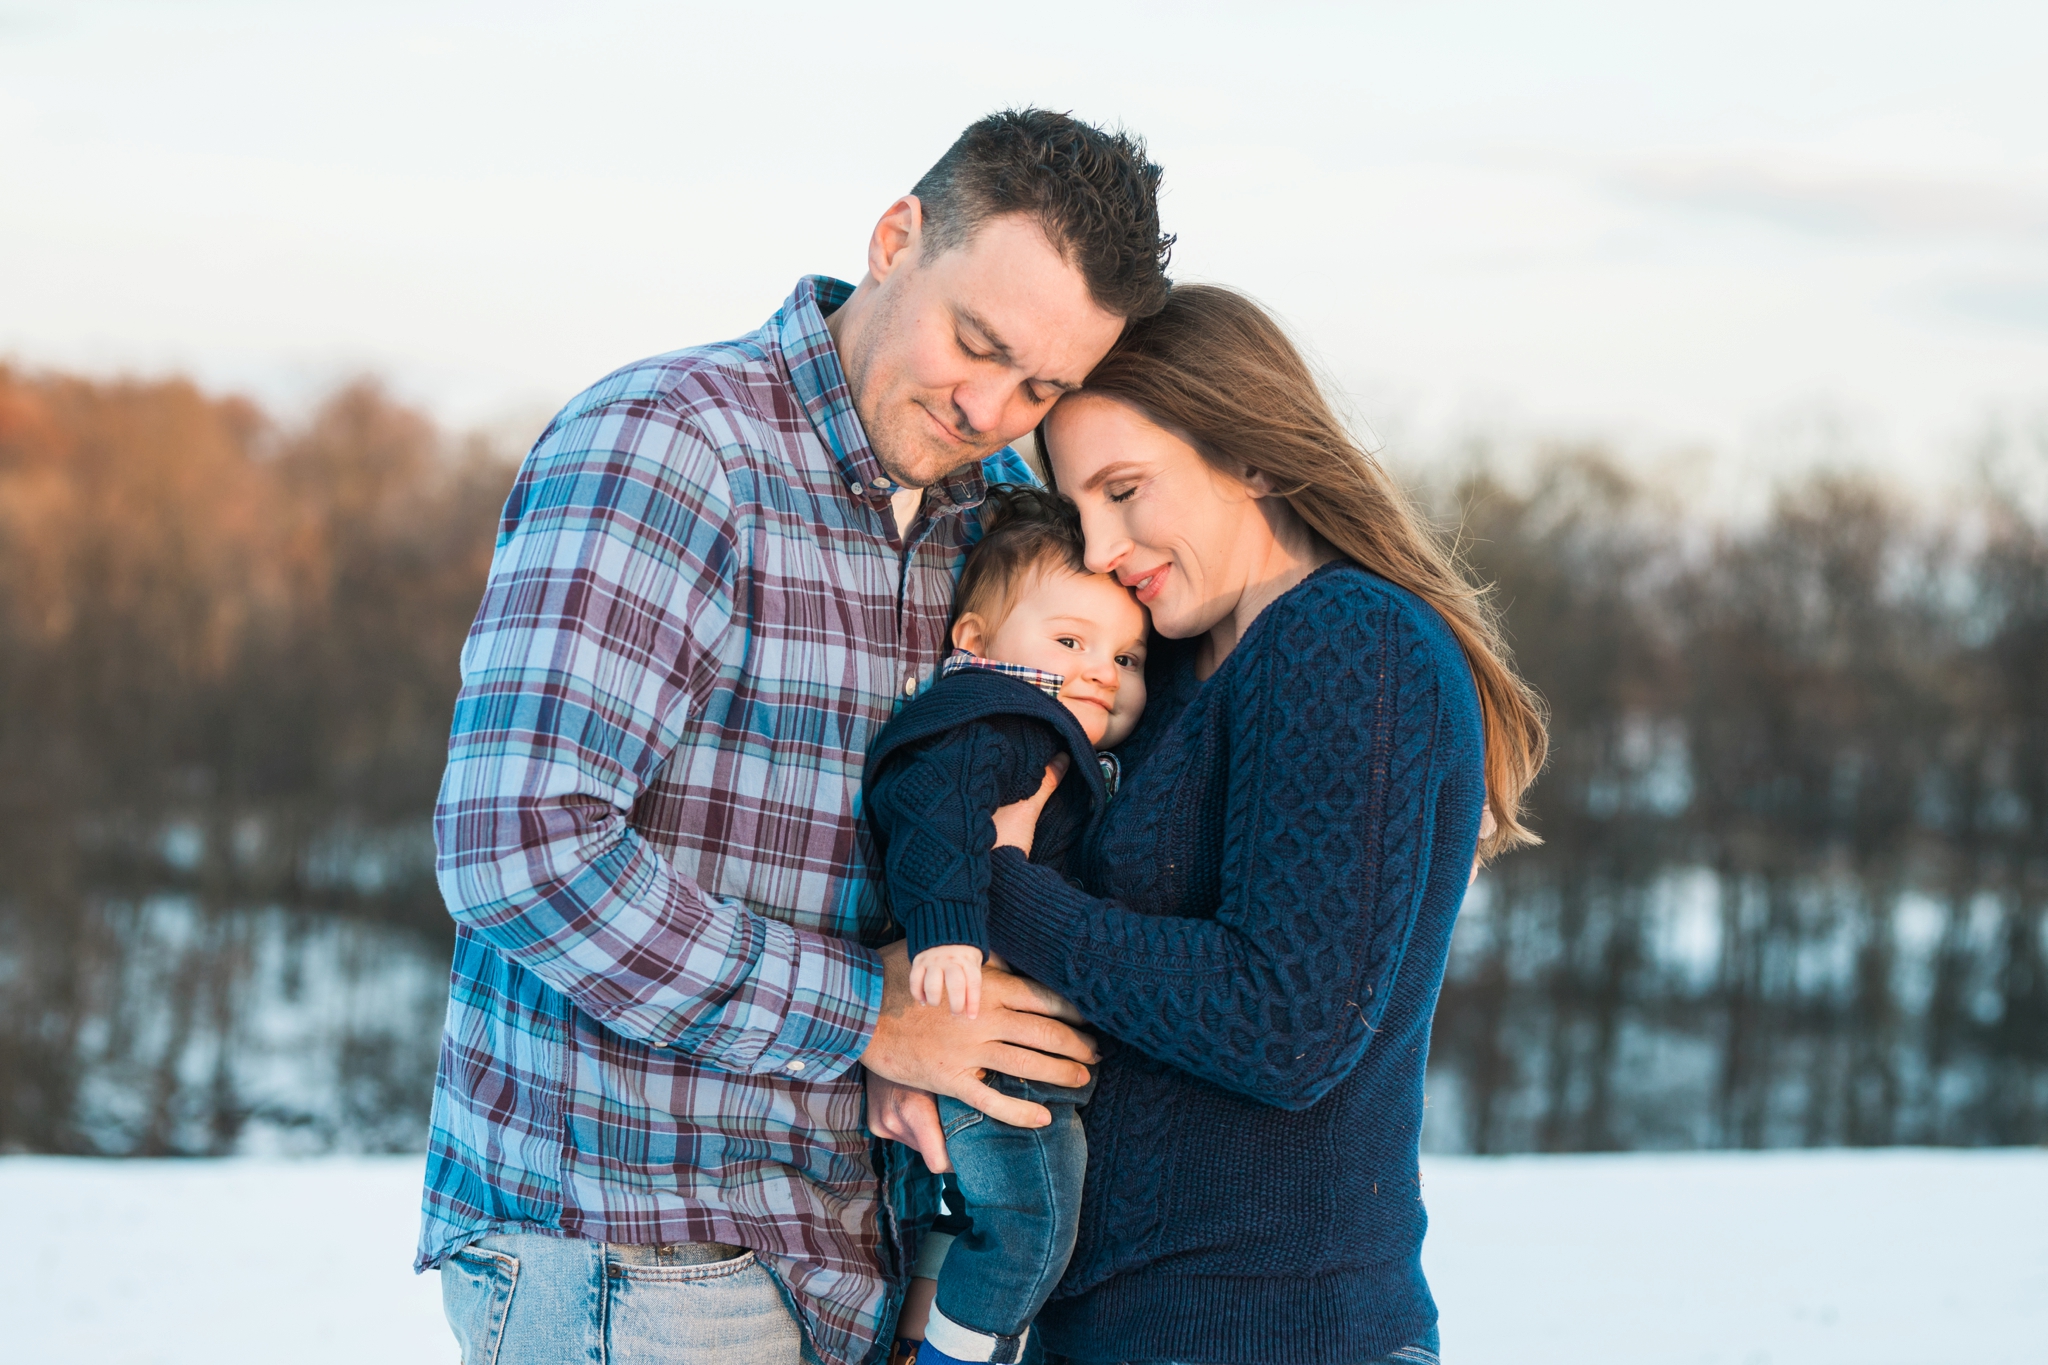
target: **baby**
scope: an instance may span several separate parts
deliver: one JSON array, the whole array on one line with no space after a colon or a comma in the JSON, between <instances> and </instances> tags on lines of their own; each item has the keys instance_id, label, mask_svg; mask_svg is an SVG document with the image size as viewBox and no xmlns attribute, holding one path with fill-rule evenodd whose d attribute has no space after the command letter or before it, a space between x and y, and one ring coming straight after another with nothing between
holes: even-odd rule
<instances>
[{"instance_id":1,"label":"baby","mask_svg":"<svg viewBox=\"0 0 2048 1365\"><path fill-rule=\"evenodd\" d=\"M912 992L921 1002L975 1015L988 948L986 922L994 811L1037 792L1054 757L1069 754L1072 763L1041 814L1033 842L1033 860L1059 866L1082 847L1116 786L1116 759L1103 752L1130 735L1144 706L1145 612L1116 579L1085 568L1079 514L1058 494L1018 485L995 485L982 509L983 537L970 552L956 595L952 654L935 683L891 720L870 751L864 781L864 806L894 914L907 931ZM1052 1125L1029 1131L1000 1123L947 1096L937 1100L957 1183L948 1187L949 1203L965 1198L964 1216L943 1220L957 1235L927 1234L915 1275L938 1280L918 1362L1017 1361L1029 1326L1063 1273L1075 1241L1086 1146L1077 1110L1094 1085L1071 1089L991 1073L986 1081L1000 1092L1046 1105Z\"/></svg>"}]
</instances>

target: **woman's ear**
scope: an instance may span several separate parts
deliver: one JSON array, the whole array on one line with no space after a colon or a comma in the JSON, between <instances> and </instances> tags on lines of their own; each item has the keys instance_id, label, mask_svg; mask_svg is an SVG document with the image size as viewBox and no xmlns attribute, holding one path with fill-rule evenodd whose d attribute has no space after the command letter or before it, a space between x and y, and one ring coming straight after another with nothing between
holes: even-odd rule
<instances>
[{"instance_id":1,"label":"woman's ear","mask_svg":"<svg viewBox=\"0 0 2048 1365\"><path fill-rule=\"evenodd\" d=\"M986 623L978 613L969 612L961 615L952 628L952 642L955 648L980 656L986 643L987 637Z\"/></svg>"},{"instance_id":2,"label":"woman's ear","mask_svg":"<svg viewBox=\"0 0 2048 1365\"><path fill-rule=\"evenodd\" d=\"M1247 467L1244 472L1241 480L1254 498L1263 499L1280 496L1270 477L1263 471Z\"/></svg>"}]
</instances>

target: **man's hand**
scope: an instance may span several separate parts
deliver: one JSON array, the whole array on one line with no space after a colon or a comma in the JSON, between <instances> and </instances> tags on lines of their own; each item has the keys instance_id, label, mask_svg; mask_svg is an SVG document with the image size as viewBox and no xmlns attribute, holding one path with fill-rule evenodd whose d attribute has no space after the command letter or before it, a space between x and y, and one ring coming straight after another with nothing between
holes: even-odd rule
<instances>
[{"instance_id":1,"label":"man's hand","mask_svg":"<svg viewBox=\"0 0 2048 1365\"><path fill-rule=\"evenodd\" d=\"M924 950L911 959L909 985L912 997L919 1003L932 1006L947 1004L953 1013L975 1018L979 1013L983 956L980 948L959 944L941 944Z\"/></svg>"},{"instance_id":2,"label":"man's hand","mask_svg":"<svg viewBox=\"0 0 2048 1365\"><path fill-rule=\"evenodd\" d=\"M933 1094L888 1080L872 1072L867 1072L868 1128L877 1136L902 1143L915 1149L921 1154L927 1168L937 1174L951 1170L943 1129Z\"/></svg>"},{"instance_id":3,"label":"man's hand","mask_svg":"<svg viewBox=\"0 0 2048 1365\"><path fill-rule=\"evenodd\" d=\"M1092 1040L1067 1022L1080 1023L1078 1012L1062 997L1033 981L985 966L980 1016L968 1017L917 1002L910 996L908 950L900 941L879 951L886 978L881 1016L861 1062L872 1075L914 1090L950 1095L1000 1121L1025 1129L1046 1126L1052 1117L1044 1106L1003 1095L983 1082L989 1070L1060 1086L1081 1086L1088 1079L1084 1064L1098 1060ZM924 1149L924 1142L875 1128L877 1133ZM901 1118L902 1096L887 1096L893 1116Z\"/></svg>"}]
</instances>

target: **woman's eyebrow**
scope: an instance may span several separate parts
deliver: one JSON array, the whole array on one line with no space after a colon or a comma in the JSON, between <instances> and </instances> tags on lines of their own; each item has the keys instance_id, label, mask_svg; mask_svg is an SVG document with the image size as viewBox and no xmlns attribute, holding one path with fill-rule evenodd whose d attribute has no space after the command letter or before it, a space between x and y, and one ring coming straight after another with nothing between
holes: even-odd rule
<instances>
[{"instance_id":1,"label":"woman's eyebrow","mask_svg":"<svg viewBox=\"0 0 2048 1365\"><path fill-rule=\"evenodd\" d=\"M1080 484L1080 491L1093 491L1112 478L1133 471L1140 470L1141 466L1129 462L1107 465Z\"/></svg>"}]
</instances>

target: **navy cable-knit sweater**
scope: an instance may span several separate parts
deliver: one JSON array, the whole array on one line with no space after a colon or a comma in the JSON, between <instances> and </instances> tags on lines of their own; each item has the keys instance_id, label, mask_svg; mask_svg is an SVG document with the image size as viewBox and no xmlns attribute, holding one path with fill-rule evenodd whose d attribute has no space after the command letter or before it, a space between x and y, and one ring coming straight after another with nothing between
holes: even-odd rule
<instances>
[{"instance_id":1,"label":"navy cable-knit sweater","mask_svg":"<svg viewBox=\"0 0 2048 1365\"><path fill-rule=\"evenodd\" d=\"M1483 802L1483 741L1476 691L1458 643L1438 614L1410 593L1341 560L1317 571L1266 608L1209 680L1194 679L1192 642L1159 642L1147 671L1151 697L1087 870L1094 896L1006 847L992 857L990 938L1018 969L1064 993L1108 1039L1086 1122L1089 1151L1079 1246L1039 1324L1049 1349L1085 1361L1175 1360L1313 1365L1373 1359L1422 1337L1437 1315L1419 1260L1425 1225L1418 1161L1427 1043L1455 916L1467 886Z\"/></svg>"}]
</instances>

